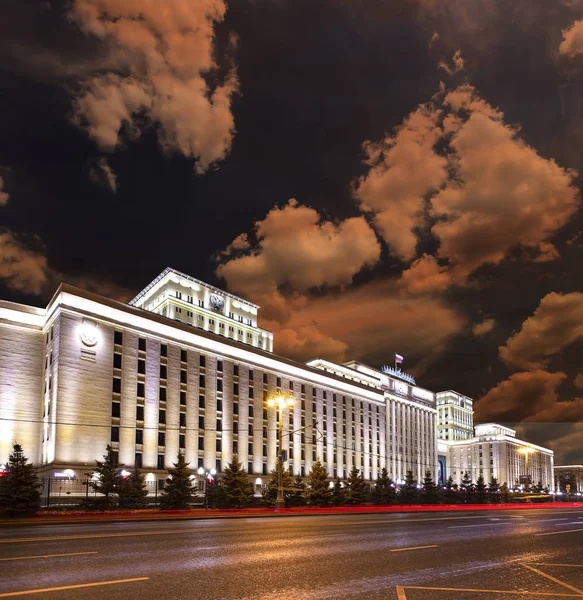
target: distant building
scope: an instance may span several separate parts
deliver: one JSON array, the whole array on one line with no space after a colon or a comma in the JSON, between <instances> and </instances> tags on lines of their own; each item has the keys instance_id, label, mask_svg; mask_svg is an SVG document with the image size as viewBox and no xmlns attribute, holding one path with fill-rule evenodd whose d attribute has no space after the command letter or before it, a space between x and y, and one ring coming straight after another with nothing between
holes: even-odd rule
<instances>
[{"instance_id":1,"label":"distant building","mask_svg":"<svg viewBox=\"0 0 583 600\"><path fill-rule=\"evenodd\" d=\"M557 491L566 492L566 486L570 485L569 493L583 492L583 465L563 465L559 466L555 466L554 469L555 484Z\"/></svg>"},{"instance_id":2,"label":"distant building","mask_svg":"<svg viewBox=\"0 0 583 600\"><path fill-rule=\"evenodd\" d=\"M516 431L501 425L491 423L476 426L474 438L462 440L440 440L438 444L438 452L447 456L446 478L450 476L459 485L467 471L474 483L481 474L487 483L493 476L501 484L506 483L511 490L521 486L526 487L541 484L542 488L554 489L553 466L553 451L516 438Z\"/></svg>"},{"instance_id":3,"label":"distant building","mask_svg":"<svg viewBox=\"0 0 583 600\"><path fill-rule=\"evenodd\" d=\"M438 417L438 429L437 434L439 440L462 440L471 438L474 434L473 425L473 400L468 397L451 390L436 393L436 398Z\"/></svg>"}]
</instances>

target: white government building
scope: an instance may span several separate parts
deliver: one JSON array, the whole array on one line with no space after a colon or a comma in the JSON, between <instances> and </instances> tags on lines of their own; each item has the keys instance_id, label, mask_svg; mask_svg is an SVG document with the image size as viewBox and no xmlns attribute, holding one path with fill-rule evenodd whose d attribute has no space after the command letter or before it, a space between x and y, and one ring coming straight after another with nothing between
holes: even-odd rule
<instances>
[{"instance_id":1,"label":"white government building","mask_svg":"<svg viewBox=\"0 0 583 600\"><path fill-rule=\"evenodd\" d=\"M384 466L395 481L402 481L410 469L419 482L427 470L438 476L437 432L448 446L447 467L456 479L463 469L478 469L477 440L460 438L442 418L440 398L466 398L453 392L434 393L418 386L412 376L387 366L379 370L354 361L341 365L318 359L304 364L273 354L273 334L257 326L258 306L168 267L127 305L63 284L45 309L0 300L0 465L6 461L14 441L19 442L44 477L67 473L83 479L111 443L123 465L143 468L149 481L162 482L180 450L194 469L223 471L235 452L258 486L264 485L277 457L278 414L265 400L279 393L292 393L295 405L284 409L282 445L294 474L307 475L316 459L322 461L331 477L344 478L355 465L367 480L375 480ZM457 406L456 427L471 437L473 429L470 398L465 408ZM495 457L502 456L502 441L512 437L493 432L487 435ZM502 470L498 470L501 481L507 480Z\"/></svg>"},{"instance_id":2,"label":"white government building","mask_svg":"<svg viewBox=\"0 0 583 600\"><path fill-rule=\"evenodd\" d=\"M181 450L193 469L223 470L235 453L260 486L276 463L278 424L276 409L267 407L266 398L279 392L291 392L296 402L283 412L283 445L294 473L307 475L316 459L322 461L331 477L345 477L355 464L367 480L375 480L384 466L395 480L402 480L409 469L420 480L426 470L437 473L435 394L416 385L413 378L395 369L378 370L355 362L339 365L318 359L305 365L273 354L273 334L257 327L257 306L172 269L167 269L127 305L63 284L45 309L0 301L0 463L5 463L14 441L18 441L45 477L70 470L78 477L84 477L104 454L106 445L111 443L123 465L142 467L148 479L161 481Z\"/></svg>"},{"instance_id":3,"label":"white government building","mask_svg":"<svg viewBox=\"0 0 583 600\"><path fill-rule=\"evenodd\" d=\"M490 423L473 426L473 400L451 390L436 393L438 417L438 446L439 480L443 483L451 476L456 484L460 484L466 471L475 482L481 474L487 483L494 476L500 484L505 483L513 490L530 482L534 486L540 482L543 488L555 489L553 470L553 451L516 438L516 430L498 424Z\"/></svg>"}]
</instances>

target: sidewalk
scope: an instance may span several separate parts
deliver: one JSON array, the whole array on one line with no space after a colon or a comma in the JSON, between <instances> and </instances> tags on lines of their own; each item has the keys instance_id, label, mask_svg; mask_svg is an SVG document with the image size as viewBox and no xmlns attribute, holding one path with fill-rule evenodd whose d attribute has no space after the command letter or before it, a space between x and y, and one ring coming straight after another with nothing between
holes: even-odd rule
<instances>
[{"instance_id":1,"label":"sidewalk","mask_svg":"<svg viewBox=\"0 0 583 600\"><path fill-rule=\"evenodd\" d=\"M181 519L249 518L272 517L285 517L317 515L364 514L423 513L514 510L552 509L556 510L583 509L583 502L573 503L553 502L555 503L520 503L493 505L477 505L473 504L455 505L417 505L373 506L312 507L290 508L277 511L271 508L223 509L195 509L183 511L161 510L111 511L92 513L78 511L65 512L41 512L35 517L23 519L0 519L0 527L19 525L64 524L94 522L141 521L163 521Z\"/></svg>"}]
</instances>

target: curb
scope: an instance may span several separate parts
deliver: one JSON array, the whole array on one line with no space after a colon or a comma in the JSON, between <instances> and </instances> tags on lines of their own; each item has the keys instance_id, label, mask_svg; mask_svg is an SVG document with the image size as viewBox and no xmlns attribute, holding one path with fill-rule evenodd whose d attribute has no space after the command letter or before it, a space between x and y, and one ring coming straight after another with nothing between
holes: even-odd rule
<instances>
[{"instance_id":1,"label":"curb","mask_svg":"<svg viewBox=\"0 0 583 600\"><path fill-rule=\"evenodd\" d=\"M271 508L259 509L218 509L179 511L112 511L98 514L77 512L73 513L49 515L40 514L36 517L11 520L6 519L0 520L0 527L58 524L70 524L144 521L203 520L223 518L251 518L317 516L328 516L354 514L388 514L459 512L475 512L509 510L544 510L555 509L564 510L583 508L583 503L542 503L515 504L491 505L444 505L428 506L424 505L402 506L332 507L312 508L293 508L276 510Z\"/></svg>"}]
</instances>

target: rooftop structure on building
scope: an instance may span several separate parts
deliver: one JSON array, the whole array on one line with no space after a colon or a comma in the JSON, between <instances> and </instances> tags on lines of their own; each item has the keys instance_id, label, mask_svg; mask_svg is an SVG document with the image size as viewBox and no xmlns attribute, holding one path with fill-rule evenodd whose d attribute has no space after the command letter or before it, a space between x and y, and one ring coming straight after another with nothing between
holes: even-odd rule
<instances>
[{"instance_id":1,"label":"rooftop structure on building","mask_svg":"<svg viewBox=\"0 0 583 600\"><path fill-rule=\"evenodd\" d=\"M273 351L273 334L266 330L259 328L257 324L259 306L244 299L224 291L174 269L167 268L128 303L134 306L219 335L271 352Z\"/></svg>"}]
</instances>

